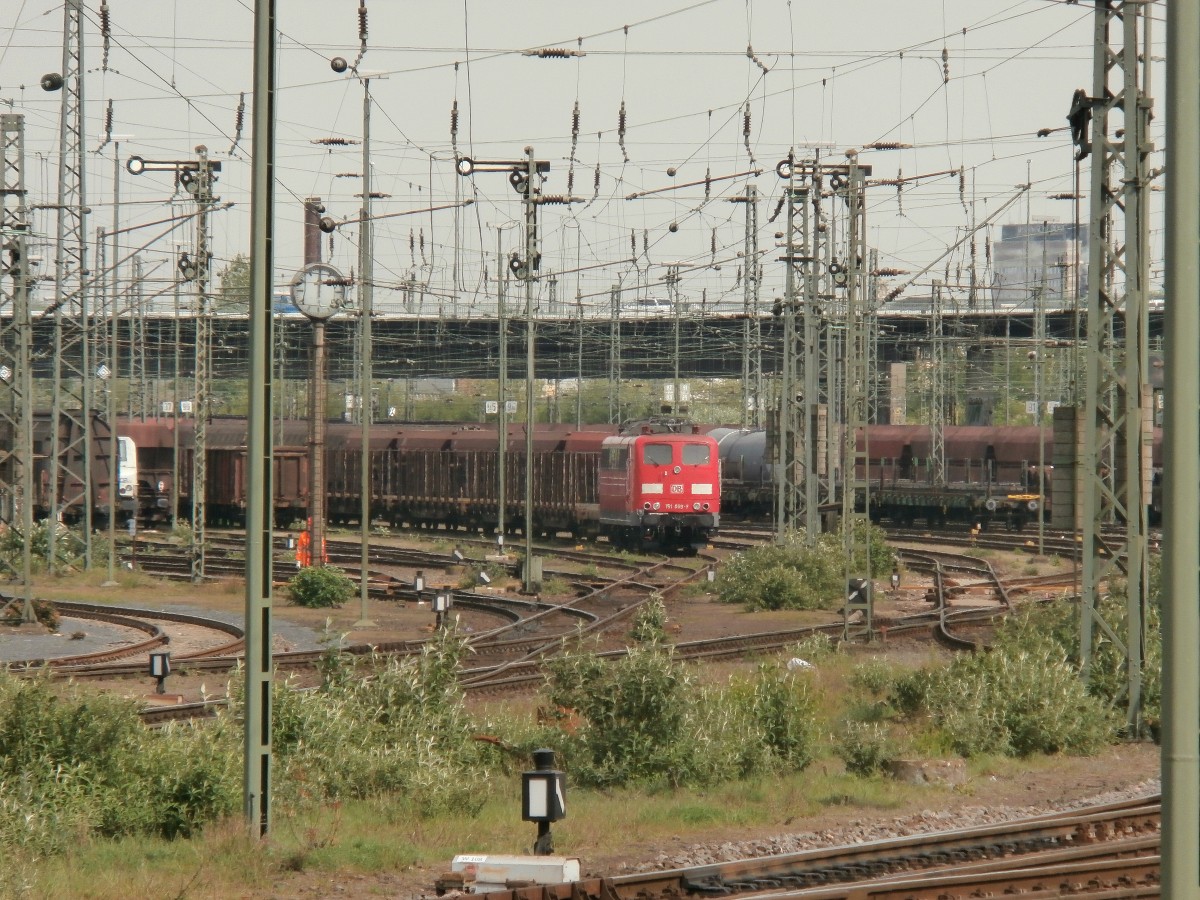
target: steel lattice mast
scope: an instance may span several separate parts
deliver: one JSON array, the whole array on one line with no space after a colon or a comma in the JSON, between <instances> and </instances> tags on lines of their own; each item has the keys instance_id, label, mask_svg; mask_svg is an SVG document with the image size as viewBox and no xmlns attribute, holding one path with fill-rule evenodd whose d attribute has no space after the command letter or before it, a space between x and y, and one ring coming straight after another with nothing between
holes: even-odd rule
<instances>
[{"instance_id":1,"label":"steel lattice mast","mask_svg":"<svg viewBox=\"0 0 1200 900\"><path fill-rule=\"evenodd\" d=\"M83 61L82 0L65 0L59 145L60 159L56 210L57 220L55 251L55 298L45 314L54 318L54 366L49 469L52 521L60 520L64 509L81 503L84 513L85 564L91 565L91 518L90 441L91 400L87 302L85 278L87 268L85 222L86 208L83 103ZM56 529L50 527L47 534L47 560L53 571L56 557Z\"/></svg>"},{"instance_id":2,"label":"steel lattice mast","mask_svg":"<svg viewBox=\"0 0 1200 900\"><path fill-rule=\"evenodd\" d=\"M1148 380L1148 181L1145 156L1150 152L1148 125L1152 103L1138 77L1149 70L1149 0L1096 0L1093 85L1090 99L1092 152L1086 386L1082 459L1083 481L1081 504L1083 539L1081 639L1081 661L1087 678L1099 630L1125 654L1127 669L1127 723L1135 729L1140 719L1144 606L1148 579L1148 524L1146 518L1150 446ZM1099 604L1110 579L1124 575L1127 584L1126 629L1122 635L1100 615ZM1102 534L1103 525L1116 521L1126 525L1123 547ZM1146 44L1144 58L1139 61L1139 30ZM1124 323L1124 343L1118 346L1117 323ZM1120 111L1123 140L1113 120Z\"/></svg>"},{"instance_id":3,"label":"steel lattice mast","mask_svg":"<svg viewBox=\"0 0 1200 900\"><path fill-rule=\"evenodd\" d=\"M31 536L33 524L33 409L31 355L32 331L28 292L29 286L27 254L28 214L24 181L24 116L4 113L0 118L0 522L24 535L21 571L16 573L22 584L22 621L33 622Z\"/></svg>"},{"instance_id":4,"label":"steel lattice mast","mask_svg":"<svg viewBox=\"0 0 1200 900\"><path fill-rule=\"evenodd\" d=\"M868 282L865 214L866 210L865 179L870 173L870 167L858 165L856 154L848 153L849 163L845 170L843 188L837 192L845 199L848 220L847 253L844 265L846 301L843 458L842 523L849 594L845 608L844 632L848 639L854 626L851 617L856 608L862 612L866 634L870 637L873 627L869 514L869 450L866 433L869 343L868 328L873 316L865 294ZM855 582L866 583L866 597L852 589Z\"/></svg>"},{"instance_id":5,"label":"steel lattice mast","mask_svg":"<svg viewBox=\"0 0 1200 900\"><path fill-rule=\"evenodd\" d=\"M198 162L194 174L185 169L181 174L181 181L192 194L197 205L195 259L196 309L195 367L193 411L194 419L194 437L192 479L192 581L198 583L205 578L206 501L207 481L207 425L210 414L212 346L211 299L209 295L211 264L208 217L214 203L213 186L215 166L209 159L206 148L202 145L196 148Z\"/></svg>"}]
</instances>

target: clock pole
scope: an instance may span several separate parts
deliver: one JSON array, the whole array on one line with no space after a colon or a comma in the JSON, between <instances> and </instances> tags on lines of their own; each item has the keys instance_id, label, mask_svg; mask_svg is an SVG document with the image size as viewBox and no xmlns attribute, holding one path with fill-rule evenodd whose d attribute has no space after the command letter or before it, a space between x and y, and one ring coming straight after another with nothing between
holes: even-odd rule
<instances>
[{"instance_id":1,"label":"clock pole","mask_svg":"<svg viewBox=\"0 0 1200 900\"><path fill-rule=\"evenodd\" d=\"M309 492L308 518L309 558L303 565L323 565L325 561L324 551L325 527L325 485L324 462L327 386L325 376L326 365L325 320L313 319L312 340L309 424Z\"/></svg>"},{"instance_id":2,"label":"clock pole","mask_svg":"<svg viewBox=\"0 0 1200 900\"><path fill-rule=\"evenodd\" d=\"M344 305L346 280L336 268L315 260L309 263L292 278L291 294L294 304L312 323L311 378L309 396L309 493L307 531L307 553L297 558L301 565L323 565L325 561L325 511L326 503L324 462L327 384L326 379L325 321Z\"/></svg>"}]
</instances>

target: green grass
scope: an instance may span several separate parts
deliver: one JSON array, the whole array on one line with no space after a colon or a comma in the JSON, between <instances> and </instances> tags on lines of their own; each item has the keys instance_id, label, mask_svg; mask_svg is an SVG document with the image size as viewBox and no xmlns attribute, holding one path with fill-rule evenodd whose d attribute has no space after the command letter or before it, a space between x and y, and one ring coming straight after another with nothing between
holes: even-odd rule
<instances>
[{"instance_id":1,"label":"green grass","mask_svg":"<svg viewBox=\"0 0 1200 900\"><path fill-rule=\"evenodd\" d=\"M289 881L318 873L337 873L339 877L401 872L417 867L435 874L447 868L454 854L475 852L520 854L529 852L536 828L519 817L520 781L514 776L493 786L493 792L477 815L418 818L406 808L403 798L362 800L291 813L276 811L270 838L261 843L248 838L239 819L216 824L191 841L167 841L159 839L80 840L67 856L42 862L27 896L87 898L102 900L140 896L227 898L263 895L287 896ZM570 817L553 826L557 852L587 857L625 852L631 847L670 841L686 828L690 842L744 828L747 833L784 827L803 830L804 819L832 806L880 810L898 809L918 796L931 805L953 790L926 786L918 789L882 779L863 779L844 775L839 762L826 757L798 775L747 780L703 791L572 791L568 798Z\"/></svg>"}]
</instances>

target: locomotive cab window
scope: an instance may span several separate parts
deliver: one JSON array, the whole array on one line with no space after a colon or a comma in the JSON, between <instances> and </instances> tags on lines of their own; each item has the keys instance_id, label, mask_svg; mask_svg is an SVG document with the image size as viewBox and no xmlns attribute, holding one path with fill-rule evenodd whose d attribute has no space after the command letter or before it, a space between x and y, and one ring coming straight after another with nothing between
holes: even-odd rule
<instances>
[{"instance_id":1,"label":"locomotive cab window","mask_svg":"<svg viewBox=\"0 0 1200 900\"><path fill-rule=\"evenodd\" d=\"M648 443L644 445L643 454L643 463L648 465L670 466L673 460L671 444Z\"/></svg>"},{"instance_id":2,"label":"locomotive cab window","mask_svg":"<svg viewBox=\"0 0 1200 900\"><path fill-rule=\"evenodd\" d=\"M707 465L710 461L710 447L706 444L685 444L682 448L682 463L685 465Z\"/></svg>"}]
</instances>

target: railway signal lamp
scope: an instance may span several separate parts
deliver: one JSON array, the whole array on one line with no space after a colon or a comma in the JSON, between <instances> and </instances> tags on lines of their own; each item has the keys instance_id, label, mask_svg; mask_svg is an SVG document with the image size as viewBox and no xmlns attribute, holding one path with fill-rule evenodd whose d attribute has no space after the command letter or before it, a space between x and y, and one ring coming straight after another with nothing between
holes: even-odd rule
<instances>
[{"instance_id":1,"label":"railway signal lamp","mask_svg":"<svg viewBox=\"0 0 1200 900\"><path fill-rule=\"evenodd\" d=\"M455 563L462 563L464 559L464 555L459 548L455 548L451 555Z\"/></svg>"},{"instance_id":2,"label":"railway signal lamp","mask_svg":"<svg viewBox=\"0 0 1200 900\"><path fill-rule=\"evenodd\" d=\"M155 693L160 695L165 694L165 679L170 673L170 653L165 651L159 651L149 653L149 674L157 680Z\"/></svg>"},{"instance_id":3,"label":"railway signal lamp","mask_svg":"<svg viewBox=\"0 0 1200 900\"><path fill-rule=\"evenodd\" d=\"M433 608L436 614L435 627L440 628L444 625L445 615L452 604L452 595L449 590L437 592L434 599Z\"/></svg>"},{"instance_id":4,"label":"railway signal lamp","mask_svg":"<svg viewBox=\"0 0 1200 900\"><path fill-rule=\"evenodd\" d=\"M850 609L856 609L865 608L869 605L871 597L871 586L869 580L858 578L848 579L847 594L847 602Z\"/></svg>"},{"instance_id":5,"label":"railway signal lamp","mask_svg":"<svg viewBox=\"0 0 1200 900\"><path fill-rule=\"evenodd\" d=\"M565 776L563 772L554 768L555 750L542 748L532 752L534 770L522 772L522 820L537 822L538 835L534 848L534 855L550 855L554 852L550 824L566 817L565 798Z\"/></svg>"},{"instance_id":6,"label":"railway signal lamp","mask_svg":"<svg viewBox=\"0 0 1200 900\"><path fill-rule=\"evenodd\" d=\"M419 600L421 592L425 589L425 579L422 571L417 571L413 583L413 589Z\"/></svg>"}]
</instances>

